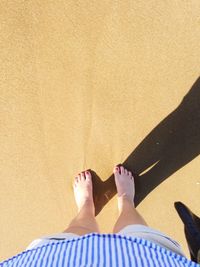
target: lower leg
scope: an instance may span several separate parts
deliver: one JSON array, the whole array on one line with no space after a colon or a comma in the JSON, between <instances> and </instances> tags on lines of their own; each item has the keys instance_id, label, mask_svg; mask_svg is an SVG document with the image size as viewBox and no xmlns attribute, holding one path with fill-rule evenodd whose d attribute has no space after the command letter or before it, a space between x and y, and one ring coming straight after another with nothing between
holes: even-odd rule
<instances>
[{"instance_id":1,"label":"lower leg","mask_svg":"<svg viewBox=\"0 0 200 267\"><path fill-rule=\"evenodd\" d=\"M133 202L131 202L128 198L122 197L124 198L120 201L122 202L121 209L119 212L119 216L118 219L115 224L113 229L113 233L117 233L118 232L126 226L128 225L137 224L148 226L144 219L138 212L134 206Z\"/></svg>"},{"instance_id":2,"label":"lower leg","mask_svg":"<svg viewBox=\"0 0 200 267\"><path fill-rule=\"evenodd\" d=\"M84 235L88 233L95 232L96 232L100 233L98 225L95 218L95 208L94 206L92 190L93 190L92 185L92 178L91 174L88 170L87 172L83 172L79 174L75 178L74 184L73 184L75 200L78 208L78 213L75 217L70 223L67 229L65 229L63 233L74 233L80 235Z\"/></svg>"},{"instance_id":3,"label":"lower leg","mask_svg":"<svg viewBox=\"0 0 200 267\"><path fill-rule=\"evenodd\" d=\"M78 213L75 217L70 223L67 229L65 229L63 233L74 233L78 235L84 235L88 233L95 232L100 232L99 227L97 223L94 215L91 211L90 203L86 203Z\"/></svg>"}]
</instances>

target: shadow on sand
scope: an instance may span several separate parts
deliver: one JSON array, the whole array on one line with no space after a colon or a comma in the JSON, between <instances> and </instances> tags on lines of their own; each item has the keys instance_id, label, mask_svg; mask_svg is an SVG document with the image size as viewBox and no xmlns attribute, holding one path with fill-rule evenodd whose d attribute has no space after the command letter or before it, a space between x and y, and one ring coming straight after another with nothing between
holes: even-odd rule
<instances>
[{"instance_id":1,"label":"shadow on sand","mask_svg":"<svg viewBox=\"0 0 200 267\"><path fill-rule=\"evenodd\" d=\"M122 164L126 168L134 173L136 190L135 199L135 205L137 206L150 192L167 178L182 167L188 163L200 154L200 76L193 85L178 107L156 126L138 146L134 150ZM117 193L113 173L104 183L94 171L90 170L93 176L93 194L95 206L95 214L97 215L111 198Z\"/></svg>"}]
</instances>

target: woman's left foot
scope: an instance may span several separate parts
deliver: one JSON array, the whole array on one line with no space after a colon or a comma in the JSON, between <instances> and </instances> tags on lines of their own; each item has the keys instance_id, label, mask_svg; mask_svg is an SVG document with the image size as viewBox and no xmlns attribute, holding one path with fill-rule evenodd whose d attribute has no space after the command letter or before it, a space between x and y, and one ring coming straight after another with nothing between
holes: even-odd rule
<instances>
[{"instance_id":1,"label":"woman's left foot","mask_svg":"<svg viewBox=\"0 0 200 267\"><path fill-rule=\"evenodd\" d=\"M92 177L90 172L88 171L84 171L86 172L79 173L75 178L73 186L74 190L74 194L77 206L79 211L83 208L85 208L86 211L91 212L92 212L93 216L95 213L95 209L94 205L93 196L92 189L93 191L92 182Z\"/></svg>"}]
</instances>

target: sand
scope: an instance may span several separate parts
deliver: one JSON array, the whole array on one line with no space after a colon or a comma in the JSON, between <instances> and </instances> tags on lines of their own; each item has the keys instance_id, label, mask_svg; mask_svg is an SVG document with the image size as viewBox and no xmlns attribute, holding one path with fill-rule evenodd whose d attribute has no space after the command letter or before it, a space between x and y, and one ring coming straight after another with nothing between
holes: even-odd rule
<instances>
[{"instance_id":1,"label":"sand","mask_svg":"<svg viewBox=\"0 0 200 267\"><path fill-rule=\"evenodd\" d=\"M200 216L199 202L200 188L200 160L198 156L200 151L200 84L199 75L200 53L200 4L199 0L185 1L70 1L16 1L1 1L0 10L0 91L1 144L0 229L0 261L21 252L35 239L45 235L62 232L76 213L72 184L76 173L89 169L93 172L94 191L97 219L103 234L111 232L118 215L117 207L116 190L112 174L113 168L116 164L122 164L136 175L136 206L150 226L164 232L179 242L187 256L189 256L182 223L174 207L174 202L179 201L183 202L195 213Z\"/></svg>"}]
</instances>

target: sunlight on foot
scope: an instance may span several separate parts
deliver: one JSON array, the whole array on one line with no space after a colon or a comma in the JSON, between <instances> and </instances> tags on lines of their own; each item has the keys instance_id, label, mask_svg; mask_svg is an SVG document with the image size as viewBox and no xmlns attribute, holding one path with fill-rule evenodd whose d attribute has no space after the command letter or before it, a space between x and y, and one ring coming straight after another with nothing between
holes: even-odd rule
<instances>
[{"instance_id":1,"label":"sunlight on foot","mask_svg":"<svg viewBox=\"0 0 200 267\"><path fill-rule=\"evenodd\" d=\"M89 171L85 171L78 174L75 178L73 186L75 199L78 209L79 212L83 207L89 212L92 212L92 214L95 214L95 209L94 205L93 196L92 189L93 191L92 184L92 177L90 172Z\"/></svg>"},{"instance_id":2,"label":"sunlight on foot","mask_svg":"<svg viewBox=\"0 0 200 267\"><path fill-rule=\"evenodd\" d=\"M131 172L126 169L122 166L118 167L117 165L114 169L115 182L116 184L118 195L118 207L120 212L122 210L122 206L124 199L126 199L132 203L134 207L134 203L133 201L135 194L135 189L134 178ZM121 170L121 175L120 173Z\"/></svg>"}]
</instances>

